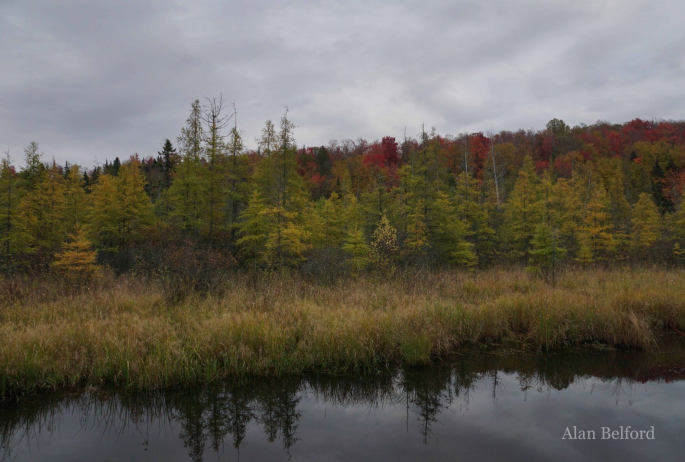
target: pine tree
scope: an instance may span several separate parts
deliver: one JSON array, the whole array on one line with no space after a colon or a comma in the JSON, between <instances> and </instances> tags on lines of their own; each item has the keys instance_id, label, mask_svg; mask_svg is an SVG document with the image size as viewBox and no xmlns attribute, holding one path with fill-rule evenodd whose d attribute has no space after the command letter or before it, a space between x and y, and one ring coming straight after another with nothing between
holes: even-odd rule
<instances>
[{"instance_id":1,"label":"pine tree","mask_svg":"<svg viewBox=\"0 0 685 462\"><path fill-rule=\"evenodd\" d=\"M631 240L631 246L635 249L643 249L651 247L660 237L661 232L660 227L661 220L658 208L648 193L642 193L639 197L638 201L633 207L632 215Z\"/></svg>"},{"instance_id":2,"label":"pine tree","mask_svg":"<svg viewBox=\"0 0 685 462\"><path fill-rule=\"evenodd\" d=\"M92 249L92 245L82 228L77 224L74 228L74 232L69 235L69 241L64 243L62 251L56 254L54 262L52 263L53 267L67 279L74 282L86 282L90 280L101 276L101 268L97 263L97 255L96 251Z\"/></svg>"}]
</instances>

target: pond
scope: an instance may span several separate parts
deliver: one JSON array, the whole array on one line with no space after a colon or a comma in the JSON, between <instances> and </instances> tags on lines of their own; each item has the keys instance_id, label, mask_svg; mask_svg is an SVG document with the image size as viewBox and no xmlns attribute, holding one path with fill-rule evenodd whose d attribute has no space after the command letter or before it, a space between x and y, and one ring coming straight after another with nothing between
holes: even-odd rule
<instances>
[{"instance_id":1,"label":"pond","mask_svg":"<svg viewBox=\"0 0 685 462\"><path fill-rule=\"evenodd\" d=\"M654 352L599 349L550 353L522 352L509 349L470 351L431 367L409 368L335 376L321 375L226 382L188 390L138 394L90 390L0 401L0 460L33 461L209 461L220 460L265 461L316 461L577 460L684 460L685 448L685 338L666 340Z\"/></svg>"}]
</instances>

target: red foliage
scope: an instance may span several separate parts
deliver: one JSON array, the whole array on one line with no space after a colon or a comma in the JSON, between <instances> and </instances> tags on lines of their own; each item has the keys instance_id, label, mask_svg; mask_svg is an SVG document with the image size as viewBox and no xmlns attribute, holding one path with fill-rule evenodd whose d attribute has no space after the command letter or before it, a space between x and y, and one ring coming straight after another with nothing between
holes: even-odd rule
<instances>
[{"instance_id":1,"label":"red foliage","mask_svg":"<svg viewBox=\"0 0 685 462\"><path fill-rule=\"evenodd\" d=\"M470 138L470 152L474 167L475 178L482 179L484 166L490 149L490 139L484 136L482 132L474 133Z\"/></svg>"}]
</instances>

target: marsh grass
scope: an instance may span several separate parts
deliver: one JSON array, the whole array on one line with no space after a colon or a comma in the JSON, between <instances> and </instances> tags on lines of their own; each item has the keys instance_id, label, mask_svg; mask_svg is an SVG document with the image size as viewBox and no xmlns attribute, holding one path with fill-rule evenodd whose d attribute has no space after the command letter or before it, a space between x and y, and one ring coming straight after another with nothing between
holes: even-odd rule
<instances>
[{"instance_id":1,"label":"marsh grass","mask_svg":"<svg viewBox=\"0 0 685 462\"><path fill-rule=\"evenodd\" d=\"M324 285L311 284L300 277L280 274L256 279L236 274L217 296L191 296L173 303L164 293L164 285L131 277L107 278L101 282L69 291L52 282L0 281L0 396L85 385L104 386L147 390L204 383L227 376L267 376L315 371L376 370L397 363L423 365L470 345L512 343L531 349L551 349L591 344L638 348L655 347L655 334L672 326L685 330L685 271L660 269L572 270L560 275L554 287L530 276L523 270L492 270L474 273L452 271L418 274L399 274L389 280L359 279Z\"/></svg>"}]
</instances>

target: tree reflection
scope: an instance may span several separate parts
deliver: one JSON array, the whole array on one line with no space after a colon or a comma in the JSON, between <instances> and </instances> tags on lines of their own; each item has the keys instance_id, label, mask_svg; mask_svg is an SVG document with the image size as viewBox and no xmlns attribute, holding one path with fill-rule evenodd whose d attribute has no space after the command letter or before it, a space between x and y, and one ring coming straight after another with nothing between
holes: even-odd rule
<instances>
[{"instance_id":1,"label":"tree reflection","mask_svg":"<svg viewBox=\"0 0 685 462\"><path fill-rule=\"evenodd\" d=\"M114 436L117 441L125 440L132 433L143 437L143 446L157 434L150 435L150 428L168 427L179 437L192 461L201 461L230 447L238 451L248 443L247 433L250 428L260 428L269 443L279 441L287 456L300 439L297 435L300 421L303 417L302 399L329 406L375 411L387 406L406 408L408 431L411 423L424 444L429 444L436 425L440 425L440 415L446 410L469 406L471 393L478 388L491 395L493 405L497 405L497 393L506 381L517 380L524 397L529 392L545 392L564 389L578 380L598 380L613 383L616 397L626 394L631 399L631 388L636 382L662 379L656 373L659 369L649 366L657 359L632 352L629 357L615 350L589 354L521 354L513 355L471 354L455 358L447 365L419 368L406 368L378 374L351 374L342 376L318 375L225 383L186 391L175 391L146 394L123 394L91 391L79 394L25 398L18 402L0 401L0 460L14 460L13 450L20 444L38 444L42 433L59 432L59 422L76 414L83 432ZM642 371L649 371L649 376L641 376ZM673 368L663 367L666 372Z\"/></svg>"}]
</instances>

